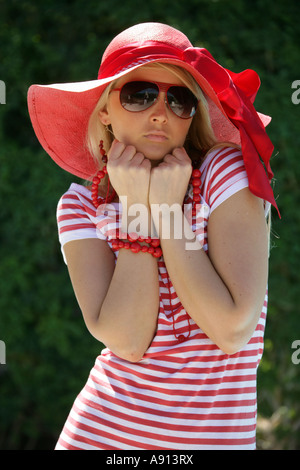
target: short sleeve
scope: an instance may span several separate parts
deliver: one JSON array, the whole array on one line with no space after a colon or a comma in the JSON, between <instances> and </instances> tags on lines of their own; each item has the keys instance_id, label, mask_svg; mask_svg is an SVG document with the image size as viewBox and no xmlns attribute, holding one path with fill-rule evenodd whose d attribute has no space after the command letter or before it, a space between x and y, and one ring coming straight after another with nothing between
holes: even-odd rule
<instances>
[{"instance_id":1,"label":"short sleeve","mask_svg":"<svg viewBox=\"0 0 300 470\"><path fill-rule=\"evenodd\" d=\"M211 214L220 204L239 191L249 186L248 179L241 151L237 148L223 147L214 150L207 155L200 169L202 174L203 196L210 209Z\"/></svg>"},{"instance_id":2,"label":"short sleeve","mask_svg":"<svg viewBox=\"0 0 300 470\"><path fill-rule=\"evenodd\" d=\"M58 235L64 260L66 262L65 256L63 248L66 243L70 241L75 240L91 238L106 239L105 237L97 227L95 210L92 205L90 200L83 194L81 194L71 189L69 189L60 199L57 206L57 213L56 211L58 230Z\"/></svg>"}]
</instances>

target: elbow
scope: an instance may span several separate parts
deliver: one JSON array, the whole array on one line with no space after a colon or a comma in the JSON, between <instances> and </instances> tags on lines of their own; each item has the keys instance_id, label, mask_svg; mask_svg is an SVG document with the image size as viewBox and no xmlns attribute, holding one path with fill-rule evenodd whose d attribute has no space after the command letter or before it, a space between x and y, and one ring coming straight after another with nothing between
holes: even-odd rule
<instances>
[{"instance_id":1,"label":"elbow","mask_svg":"<svg viewBox=\"0 0 300 470\"><path fill-rule=\"evenodd\" d=\"M226 344L224 343L219 346L219 347L224 354L229 355L233 355L237 353L242 350L247 343L248 342L227 342Z\"/></svg>"},{"instance_id":2,"label":"elbow","mask_svg":"<svg viewBox=\"0 0 300 470\"><path fill-rule=\"evenodd\" d=\"M232 336L228 338L225 341L224 339L218 344L219 350L220 348L222 352L227 355L233 355L237 353L243 349L249 341L248 337L246 338L236 338L234 334Z\"/></svg>"},{"instance_id":3,"label":"elbow","mask_svg":"<svg viewBox=\"0 0 300 470\"><path fill-rule=\"evenodd\" d=\"M96 333L92 335L99 341L107 348L116 356L124 360L132 363L136 363L140 361L143 357L147 348L137 347L132 343L120 341L116 341L116 338L108 337L108 338L103 335L102 334L100 338Z\"/></svg>"},{"instance_id":4,"label":"elbow","mask_svg":"<svg viewBox=\"0 0 300 470\"><path fill-rule=\"evenodd\" d=\"M146 349L142 350L143 349L135 349L133 345L125 344L118 344L113 340L107 340L105 337L101 336L101 338L97 335L92 335L99 341L107 348L116 356L122 359L132 363L136 363L140 361L143 357L145 353Z\"/></svg>"},{"instance_id":5,"label":"elbow","mask_svg":"<svg viewBox=\"0 0 300 470\"><path fill-rule=\"evenodd\" d=\"M124 360L125 360L132 363L136 363L140 361L143 357L144 356L144 352L135 351L131 350L131 351L122 352L116 355Z\"/></svg>"},{"instance_id":6,"label":"elbow","mask_svg":"<svg viewBox=\"0 0 300 470\"><path fill-rule=\"evenodd\" d=\"M140 361L143 357L145 353L146 349L136 348L135 349L133 345L127 345L122 347L114 345L107 345L108 349L115 355L124 360L132 363L136 363Z\"/></svg>"},{"instance_id":7,"label":"elbow","mask_svg":"<svg viewBox=\"0 0 300 470\"><path fill-rule=\"evenodd\" d=\"M121 335L116 334L116 329L112 330L111 328L105 328L105 324L103 324L98 321L98 322L91 324L87 324L88 329L92 336L101 343L107 348L116 356L122 359L133 363L138 362L142 359L144 355L147 348L141 341L137 342L132 337L128 337L128 336L124 331Z\"/></svg>"},{"instance_id":8,"label":"elbow","mask_svg":"<svg viewBox=\"0 0 300 470\"><path fill-rule=\"evenodd\" d=\"M116 355L122 359L132 363L136 363L142 360L152 341L153 336L149 337L148 334L145 338L142 335L138 336L129 338L125 341L119 342L121 343L108 345L108 348Z\"/></svg>"},{"instance_id":9,"label":"elbow","mask_svg":"<svg viewBox=\"0 0 300 470\"><path fill-rule=\"evenodd\" d=\"M113 341L106 340L102 335L101 338L98 335L94 334L92 335L107 348L116 356L122 359L132 363L136 363L140 361L143 357L145 353L145 350L141 350L135 349L134 348L127 345L125 346L118 344L117 344Z\"/></svg>"},{"instance_id":10,"label":"elbow","mask_svg":"<svg viewBox=\"0 0 300 470\"><path fill-rule=\"evenodd\" d=\"M235 322L231 328L227 329L226 334L222 336L219 342L218 346L225 354L229 355L233 355L241 351L247 345L254 333L257 323L256 319L251 322Z\"/></svg>"}]
</instances>

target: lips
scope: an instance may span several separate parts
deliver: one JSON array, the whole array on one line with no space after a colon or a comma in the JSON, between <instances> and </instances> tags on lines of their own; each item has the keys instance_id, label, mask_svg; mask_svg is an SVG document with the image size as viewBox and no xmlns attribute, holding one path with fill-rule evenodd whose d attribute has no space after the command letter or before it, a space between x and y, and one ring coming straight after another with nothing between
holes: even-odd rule
<instances>
[{"instance_id":1,"label":"lips","mask_svg":"<svg viewBox=\"0 0 300 470\"><path fill-rule=\"evenodd\" d=\"M168 140L168 138L166 134L162 131L151 131L145 135L146 138L152 141L157 142L163 142L167 140Z\"/></svg>"}]
</instances>

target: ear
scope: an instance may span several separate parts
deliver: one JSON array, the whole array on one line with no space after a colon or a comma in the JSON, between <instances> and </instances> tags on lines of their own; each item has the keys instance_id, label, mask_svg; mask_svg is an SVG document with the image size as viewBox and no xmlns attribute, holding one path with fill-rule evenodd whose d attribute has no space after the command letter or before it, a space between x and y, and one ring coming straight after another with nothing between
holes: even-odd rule
<instances>
[{"instance_id":1,"label":"ear","mask_svg":"<svg viewBox=\"0 0 300 470\"><path fill-rule=\"evenodd\" d=\"M103 110L98 112L98 115L100 120L103 125L107 125L111 124L111 123L110 119L109 114L106 108Z\"/></svg>"}]
</instances>

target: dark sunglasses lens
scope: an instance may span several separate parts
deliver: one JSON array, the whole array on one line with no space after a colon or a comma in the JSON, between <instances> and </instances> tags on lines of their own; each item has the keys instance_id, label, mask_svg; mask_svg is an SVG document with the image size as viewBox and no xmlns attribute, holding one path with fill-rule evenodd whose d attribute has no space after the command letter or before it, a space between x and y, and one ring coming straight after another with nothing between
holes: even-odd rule
<instances>
[{"instance_id":1,"label":"dark sunglasses lens","mask_svg":"<svg viewBox=\"0 0 300 470\"><path fill-rule=\"evenodd\" d=\"M145 110L152 106L158 96L159 91L157 86L155 84L146 82L129 82L122 87L120 94L120 99L122 107L125 109L132 112L137 112Z\"/></svg>"},{"instance_id":2,"label":"dark sunglasses lens","mask_svg":"<svg viewBox=\"0 0 300 470\"><path fill-rule=\"evenodd\" d=\"M179 86L174 86L169 88L167 95L168 103L171 109L177 116L185 119L193 116L196 112L198 101L194 95L188 88Z\"/></svg>"}]
</instances>

